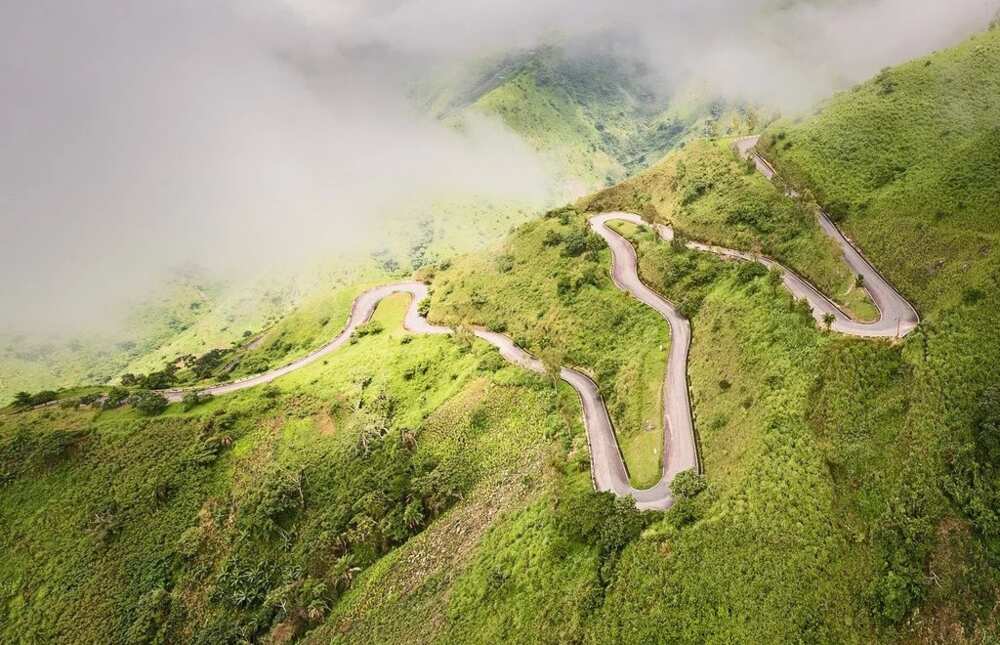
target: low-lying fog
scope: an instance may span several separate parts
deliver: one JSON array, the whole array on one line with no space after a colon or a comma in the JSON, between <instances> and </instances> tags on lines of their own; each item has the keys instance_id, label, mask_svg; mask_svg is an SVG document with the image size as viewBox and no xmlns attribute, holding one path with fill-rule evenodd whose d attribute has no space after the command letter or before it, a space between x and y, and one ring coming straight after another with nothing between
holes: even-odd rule
<instances>
[{"instance_id":1,"label":"low-lying fog","mask_svg":"<svg viewBox=\"0 0 1000 645\"><path fill-rule=\"evenodd\" d=\"M213 271L254 273L269 265L322 253L332 256L380 230L380 214L423 194L446 192L541 201L552 182L540 157L499 124L475 119L461 134L419 112L409 99L412 89L434 73L475 65L487 57L556 41L575 53L593 48L646 62L664 95L689 82L703 83L723 97L753 100L792 112L872 74L879 68L953 43L984 27L997 9L998 0L903 0L786 2L734 0L534 0L525 3L488 0L179 0L175 2L8 0L0 2L0 221L3 232L0 259L0 330L70 329L101 321L111 304L148 286L165 268L192 261Z\"/></svg>"}]
</instances>

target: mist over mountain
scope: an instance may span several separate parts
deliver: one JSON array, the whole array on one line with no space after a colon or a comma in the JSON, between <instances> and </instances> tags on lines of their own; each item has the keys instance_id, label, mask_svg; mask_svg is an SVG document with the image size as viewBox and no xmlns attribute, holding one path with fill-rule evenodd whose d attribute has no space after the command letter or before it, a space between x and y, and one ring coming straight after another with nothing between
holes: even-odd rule
<instances>
[{"instance_id":1,"label":"mist over mountain","mask_svg":"<svg viewBox=\"0 0 1000 645\"><path fill-rule=\"evenodd\" d=\"M463 77L492 60L554 42L575 57L605 56L645 68L645 85L666 98L693 82L720 96L796 110L891 63L955 42L986 23L998 3L988 0L837 2L635 2L624 5L556 0L527 3L395 1L391 2L321 2L310 0L153 4L99 0L83 6L45 0L6 4L0 11L0 82L6 91L0 110L4 144L0 156L0 223L5 231L0 272L19 277L0 286L0 299L18 306L5 308L0 327L11 329L72 328L84 321L103 321L109 304L152 285L165 268L193 260L212 271L244 274L318 254L332 256L381 236L384 215L426 195L454 194L543 202L553 189L552 169L510 128L479 113L463 115L462 129L443 124L414 104L413 92L444 72Z\"/></svg>"},{"instance_id":2,"label":"mist over mountain","mask_svg":"<svg viewBox=\"0 0 1000 645\"><path fill-rule=\"evenodd\" d=\"M579 2L204 0L5 3L0 0L0 579L0 643L390 644L880 643L984 645L1000 638L1000 1L803 0Z\"/></svg>"}]
</instances>

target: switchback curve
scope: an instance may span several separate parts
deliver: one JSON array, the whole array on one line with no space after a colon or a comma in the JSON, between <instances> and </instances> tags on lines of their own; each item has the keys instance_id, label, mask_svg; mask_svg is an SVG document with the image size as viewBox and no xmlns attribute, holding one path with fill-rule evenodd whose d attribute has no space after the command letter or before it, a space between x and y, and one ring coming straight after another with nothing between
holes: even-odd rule
<instances>
[{"instance_id":1,"label":"switchback curve","mask_svg":"<svg viewBox=\"0 0 1000 645\"><path fill-rule=\"evenodd\" d=\"M612 253L611 276L618 287L661 314L671 327L672 343L662 393L664 400L664 455L661 480L651 488L639 490L632 487L608 412L596 383L582 371L562 366L559 376L580 395L591 456L592 476L595 489L633 498L641 509L666 509L674 503L669 484L680 471L700 469L688 391L687 366L691 337L690 322L669 302L642 282L639 276L637 256L630 242L607 226L611 221L620 220L643 226L650 226L636 214L616 212L594 215L588 220L594 231L606 241ZM907 335L920 321L914 308L884 279L822 211L819 215L821 228L840 246L850 267L864 278L864 283L882 315L872 324L855 321L805 279L770 258L690 241L686 246L693 250L712 253L731 260L754 261L782 271L784 285L795 297L807 300L818 323L823 323L827 314L834 316L830 329L849 335L872 338L889 338ZM267 383L314 362L343 346L358 327L370 320L380 300L397 293L407 293L412 297L403 324L412 333L441 335L453 333L449 328L432 325L418 313L418 305L428 294L428 286L419 282L405 282L379 287L363 293L355 300L347 324L338 336L310 354L280 368L236 381L197 390L202 393L220 395ZM476 327L472 333L497 348L507 361L539 374L546 371L542 362L516 345L508 336ZM736 141L740 153L751 158L769 179L775 175L772 167L753 150L756 137ZM672 228L654 223L661 240L673 240ZM165 391L168 400L179 401L191 389Z\"/></svg>"}]
</instances>

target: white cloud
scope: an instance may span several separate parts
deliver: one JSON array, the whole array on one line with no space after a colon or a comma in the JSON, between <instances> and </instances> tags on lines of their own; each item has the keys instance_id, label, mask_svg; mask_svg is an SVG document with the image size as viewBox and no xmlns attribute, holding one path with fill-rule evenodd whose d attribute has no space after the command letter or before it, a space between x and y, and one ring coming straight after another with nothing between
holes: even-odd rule
<instances>
[{"instance_id":1,"label":"white cloud","mask_svg":"<svg viewBox=\"0 0 1000 645\"><path fill-rule=\"evenodd\" d=\"M72 321L103 310L110 295L137 288L163 267L193 258L206 266L255 266L320 249L334 253L352 242L351 232L378 230L380 209L411 194L435 190L537 196L549 180L536 156L497 124L476 123L462 136L415 112L405 97L413 83L431 72L500 52L532 47L555 37L576 52L599 46L647 62L667 90L698 79L722 94L799 108L888 64L950 44L987 24L999 0L886 0L810 3L722 0L533 0L527 3L490 0L181 0L165 3L118 0L5 2L0 4L0 216L1 326L34 326L56 319Z\"/></svg>"}]
</instances>

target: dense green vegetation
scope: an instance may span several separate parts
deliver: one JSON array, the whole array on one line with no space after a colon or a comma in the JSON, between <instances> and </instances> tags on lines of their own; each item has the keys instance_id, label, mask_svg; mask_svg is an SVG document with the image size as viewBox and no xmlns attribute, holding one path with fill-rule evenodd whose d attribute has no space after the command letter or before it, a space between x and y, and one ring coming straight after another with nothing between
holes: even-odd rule
<instances>
[{"instance_id":1,"label":"dense green vegetation","mask_svg":"<svg viewBox=\"0 0 1000 645\"><path fill-rule=\"evenodd\" d=\"M997 214L1000 210L1000 130L1000 102L1000 34L995 30L977 36L959 47L882 72L875 79L829 101L816 117L799 123L779 122L770 129L764 147L782 173L827 208L895 283L918 305L925 322L908 343L894 385L909 394L896 412L879 417L857 406L855 390L872 386L856 377L838 382L836 406L864 414L866 431L886 433L885 450L900 453L880 468L880 494L871 499L891 499L895 547L887 555L881 583L885 610L898 616L922 600L931 615L911 627L925 638L954 638L959 625L969 635L970 613L996 602L996 581L988 582L997 565L998 546L996 454L990 450L1000 347L996 315L1000 301L1000 253L997 249ZM851 443L828 418L819 425L839 447ZM951 584L934 584L942 567L956 577ZM884 486L895 479L900 492L890 495ZM871 382L885 381L874 373Z\"/></svg>"},{"instance_id":2,"label":"dense green vegetation","mask_svg":"<svg viewBox=\"0 0 1000 645\"><path fill-rule=\"evenodd\" d=\"M412 338L397 332L406 300L385 302L377 318L386 331L367 336L330 359L329 365L301 371L280 384L205 402L188 412L178 406L151 418L132 408L107 411L54 407L0 418L0 461L4 560L0 568L3 641L142 642L153 640L218 643L267 634L291 636L319 622L354 577L396 545L404 542L460 499L538 459L546 440L579 431L551 412L559 407L551 385L512 368L493 373L490 348L431 338ZM538 421L548 419L551 433L539 433Z\"/></svg>"},{"instance_id":3,"label":"dense green vegetation","mask_svg":"<svg viewBox=\"0 0 1000 645\"><path fill-rule=\"evenodd\" d=\"M724 131L733 134L745 131L747 110L729 107L691 92L670 97L656 95L645 73L635 65L607 56L571 56L556 48L545 48L527 56L506 62L473 89L478 93L467 98L472 111L498 117L530 144L549 157L565 180L589 190L613 184L655 162L681 142L703 133Z\"/></svg>"},{"instance_id":4,"label":"dense green vegetation","mask_svg":"<svg viewBox=\"0 0 1000 645\"><path fill-rule=\"evenodd\" d=\"M573 364L594 376L607 400L634 481L642 486L658 478L662 433L659 394L670 333L658 315L619 291L608 278L609 253L587 228L583 208L628 208L672 224L684 235L776 255L837 296L851 280L812 223L812 199L830 209L871 258L920 308L921 326L898 344L847 338L825 331L780 286L780 274L690 251L633 225L613 225L637 247L642 278L690 316L694 334L688 378L705 475L675 481L679 502L667 513L639 513L626 502L592 491L578 399L567 385L507 365L493 350L463 330L453 337L413 337L399 329L406 298L391 297L344 349L267 387L167 407L146 389L161 378L168 355L101 400L93 388L56 393L54 405L25 410L54 396L36 389L0 415L0 638L13 642L287 642L296 638L323 643L995 642L1000 636L996 615L1000 584L1000 255L996 247L998 36L991 31L958 48L902 67L833 100L811 118L769 126L765 151L805 197L798 204L749 171L721 142L696 143L625 184L517 227L500 247L452 260L419 262L432 285L429 318L456 326L480 324L508 334L551 366ZM294 355L338 331L356 287L348 284L229 352L196 352L175 366L174 379L216 378Z\"/></svg>"},{"instance_id":5,"label":"dense green vegetation","mask_svg":"<svg viewBox=\"0 0 1000 645\"><path fill-rule=\"evenodd\" d=\"M962 293L952 285L983 289L989 277L983 272L995 250L1000 196L997 179L1000 168L1000 106L995 98L1000 92L1000 33L993 30L977 36L957 48L886 70L869 82L830 100L815 118L800 123L780 122L771 127L763 143L766 153L793 184L802 186L870 253L889 260L889 277L923 309L940 304L958 304Z\"/></svg>"},{"instance_id":6,"label":"dense green vegetation","mask_svg":"<svg viewBox=\"0 0 1000 645\"><path fill-rule=\"evenodd\" d=\"M693 142L670 154L657 165L629 180L581 201L580 206L594 211L623 210L641 214L653 221L669 224L683 236L711 244L769 255L807 277L861 319L875 318L877 313L855 281L835 244L824 235L817 224L813 210L809 205L790 198L760 175L753 166L739 159L728 140Z\"/></svg>"},{"instance_id":7,"label":"dense green vegetation","mask_svg":"<svg viewBox=\"0 0 1000 645\"><path fill-rule=\"evenodd\" d=\"M614 287L609 277L610 255L601 239L590 231L584 215L571 208L551 212L547 218L520 226L503 246L492 252L463 257L433 277L432 318L449 325L477 324L509 334L519 345L552 365L575 365L589 373L601 387L617 429L621 433L622 447L634 484L649 487L660 479L662 443L662 409L660 393L669 341L669 327L652 309L637 307L631 298Z\"/></svg>"}]
</instances>

